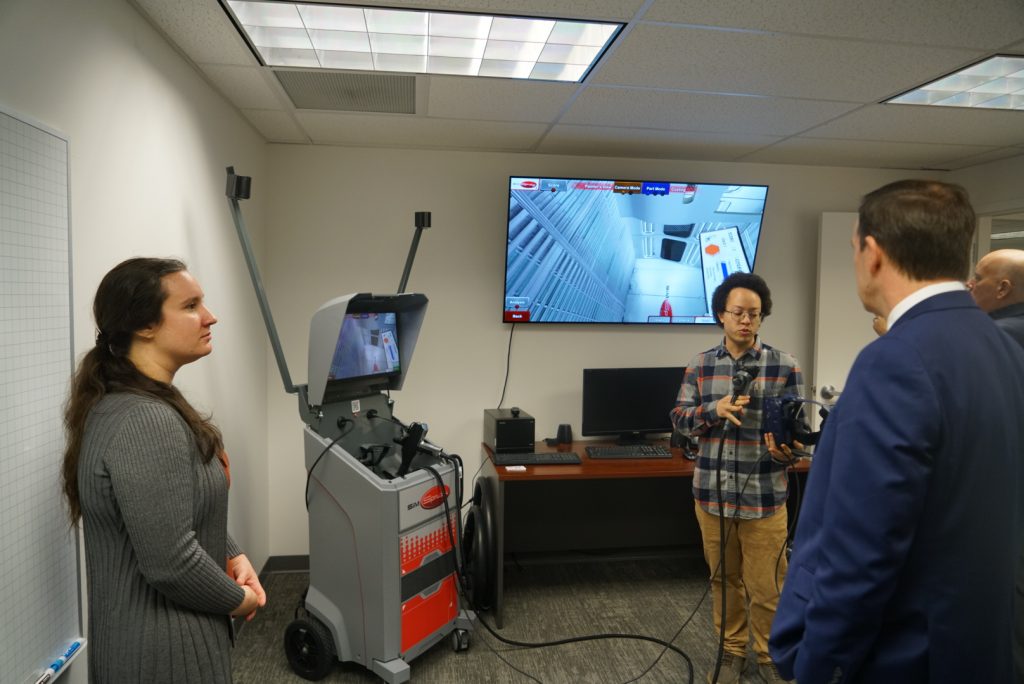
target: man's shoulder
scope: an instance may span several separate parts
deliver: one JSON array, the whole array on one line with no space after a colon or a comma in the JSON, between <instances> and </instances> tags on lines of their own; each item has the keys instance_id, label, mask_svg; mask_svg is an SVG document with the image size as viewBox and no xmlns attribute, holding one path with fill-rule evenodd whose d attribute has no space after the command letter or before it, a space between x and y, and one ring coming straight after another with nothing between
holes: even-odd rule
<instances>
[{"instance_id":1,"label":"man's shoulder","mask_svg":"<svg viewBox=\"0 0 1024 684\"><path fill-rule=\"evenodd\" d=\"M723 345L719 344L711 348L697 353L691 359L688 365L694 367L708 365L714 365L721 356L724 349Z\"/></svg>"},{"instance_id":2,"label":"man's shoulder","mask_svg":"<svg viewBox=\"0 0 1024 684\"><path fill-rule=\"evenodd\" d=\"M780 365L792 367L799 367L799 363L794 355L783 350L773 347L766 343L761 343L761 353L766 356L769 362L775 362Z\"/></svg>"},{"instance_id":3,"label":"man's shoulder","mask_svg":"<svg viewBox=\"0 0 1024 684\"><path fill-rule=\"evenodd\" d=\"M995 321L998 326L1005 328L1015 328L1020 326L1024 326L1024 303L1006 306L989 312L990 317Z\"/></svg>"}]
</instances>

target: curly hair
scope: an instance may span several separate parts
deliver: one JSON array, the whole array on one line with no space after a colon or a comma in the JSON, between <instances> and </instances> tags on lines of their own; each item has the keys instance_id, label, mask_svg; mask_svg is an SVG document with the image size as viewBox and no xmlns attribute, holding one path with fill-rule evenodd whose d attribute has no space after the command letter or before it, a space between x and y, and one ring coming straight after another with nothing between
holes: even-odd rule
<instances>
[{"instance_id":1,"label":"curly hair","mask_svg":"<svg viewBox=\"0 0 1024 684\"><path fill-rule=\"evenodd\" d=\"M722 314L725 310L726 302L731 291L737 288L744 288L754 292L760 297L762 318L766 317L771 314L772 303L770 290L762 277L752 273L735 272L727 277L715 290L712 296L712 308L714 314ZM724 327L720 315L716 315L716 324L720 327Z\"/></svg>"}]
</instances>

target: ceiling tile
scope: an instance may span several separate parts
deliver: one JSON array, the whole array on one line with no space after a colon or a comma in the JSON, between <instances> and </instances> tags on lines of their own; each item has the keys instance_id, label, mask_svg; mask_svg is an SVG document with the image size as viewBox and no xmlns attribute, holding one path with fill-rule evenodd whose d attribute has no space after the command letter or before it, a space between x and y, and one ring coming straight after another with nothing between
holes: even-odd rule
<instances>
[{"instance_id":1,"label":"ceiling tile","mask_svg":"<svg viewBox=\"0 0 1024 684\"><path fill-rule=\"evenodd\" d=\"M967 157L957 158L946 161L940 165L944 168L948 168L954 170L964 169L969 167L1019 156L1024 156L1024 147L1008 147L1004 148L999 148L985 153L973 155Z\"/></svg>"},{"instance_id":2,"label":"ceiling tile","mask_svg":"<svg viewBox=\"0 0 1024 684\"><path fill-rule=\"evenodd\" d=\"M517 81L509 79L475 78L452 78L431 76L427 82L428 94L428 114L433 117L534 122L552 121L579 86L574 84Z\"/></svg>"},{"instance_id":3,"label":"ceiling tile","mask_svg":"<svg viewBox=\"0 0 1024 684\"><path fill-rule=\"evenodd\" d=\"M779 140L770 136L723 134L591 126L559 125L554 127L537 147L537 152L549 154L592 155L599 149L602 155L642 158L660 158L702 160L729 160L749 153Z\"/></svg>"},{"instance_id":4,"label":"ceiling tile","mask_svg":"<svg viewBox=\"0 0 1024 684\"><path fill-rule=\"evenodd\" d=\"M275 110L242 110L242 114L252 123L268 142L291 143L310 143L309 139L289 113Z\"/></svg>"},{"instance_id":5,"label":"ceiling tile","mask_svg":"<svg viewBox=\"0 0 1024 684\"><path fill-rule=\"evenodd\" d=\"M256 66L258 62L224 11L217 2L192 0L169 2L165 0L134 0L135 4L149 16L151 20L162 31L196 64L222 64Z\"/></svg>"},{"instance_id":6,"label":"ceiling tile","mask_svg":"<svg viewBox=\"0 0 1024 684\"><path fill-rule=\"evenodd\" d=\"M927 143L951 143L1000 147L1010 145L1024 144L1024 112L1018 111L988 110L912 105L871 105L805 132L812 137Z\"/></svg>"},{"instance_id":7,"label":"ceiling tile","mask_svg":"<svg viewBox=\"0 0 1024 684\"><path fill-rule=\"evenodd\" d=\"M358 115L322 112L297 111L297 118L314 143L417 148L472 149L501 151L530 149L536 143L547 128L546 124L528 123L514 123L437 119L414 116L390 115Z\"/></svg>"},{"instance_id":8,"label":"ceiling tile","mask_svg":"<svg viewBox=\"0 0 1024 684\"><path fill-rule=\"evenodd\" d=\"M993 148L967 145L904 143L840 140L803 137L794 137L743 157L741 161L750 162L880 168L943 169L942 163L950 159L988 152Z\"/></svg>"},{"instance_id":9,"label":"ceiling tile","mask_svg":"<svg viewBox=\"0 0 1024 684\"><path fill-rule=\"evenodd\" d=\"M211 65L199 65L217 88L239 109L284 109L283 96L268 68L254 66L250 67Z\"/></svg>"},{"instance_id":10,"label":"ceiling tile","mask_svg":"<svg viewBox=\"0 0 1024 684\"><path fill-rule=\"evenodd\" d=\"M589 87L574 103L559 123L567 123L689 131L695 131L777 136L793 135L849 111L857 106L849 103L805 101L762 97L751 97L619 88L603 88Z\"/></svg>"},{"instance_id":11,"label":"ceiling tile","mask_svg":"<svg viewBox=\"0 0 1024 684\"><path fill-rule=\"evenodd\" d=\"M985 54L975 51L889 44L884 51L871 43L788 35L714 30L658 25L639 25L591 77L596 84L636 85L707 92L757 94L854 102L875 102L981 58Z\"/></svg>"},{"instance_id":12,"label":"ceiling tile","mask_svg":"<svg viewBox=\"0 0 1024 684\"><path fill-rule=\"evenodd\" d=\"M644 20L740 28L788 33L853 38L875 42L888 41L932 46L959 47L994 50L1024 35L1024 4L1019 0L929 0L922 2L883 0L786 0L782 2L751 2L747 0L716 0L712 2L680 2L676 0L657 0L644 15Z\"/></svg>"}]
</instances>

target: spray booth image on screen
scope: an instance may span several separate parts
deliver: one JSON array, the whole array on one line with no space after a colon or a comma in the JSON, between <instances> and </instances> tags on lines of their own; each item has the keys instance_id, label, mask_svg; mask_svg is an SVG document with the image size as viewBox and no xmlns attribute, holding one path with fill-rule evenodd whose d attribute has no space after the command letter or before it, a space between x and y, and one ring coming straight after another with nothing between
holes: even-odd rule
<instances>
[{"instance_id":1,"label":"spray booth image on screen","mask_svg":"<svg viewBox=\"0 0 1024 684\"><path fill-rule=\"evenodd\" d=\"M710 302L713 291L730 273L753 271L768 188L762 185L697 184L668 182L510 177L509 210L503 318L504 322L581 323L715 324Z\"/></svg>"}]
</instances>

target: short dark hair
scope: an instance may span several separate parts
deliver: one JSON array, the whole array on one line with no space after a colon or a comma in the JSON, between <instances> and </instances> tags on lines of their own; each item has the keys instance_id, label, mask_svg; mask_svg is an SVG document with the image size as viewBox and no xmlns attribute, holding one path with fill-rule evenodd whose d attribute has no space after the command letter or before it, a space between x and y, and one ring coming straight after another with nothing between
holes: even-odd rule
<instances>
[{"instance_id":1,"label":"short dark hair","mask_svg":"<svg viewBox=\"0 0 1024 684\"><path fill-rule=\"evenodd\" d=\"M756 274L739 272L735 272L727 277L715 290L712 296L712 313L719 314L724 312L727 299L732 289L743 288L754 292L760 297L762 318L766 317L771 314L772 303L770 290L763 278ZM715 320L718 327L724 327L720 317L716 315Z\"/></svg>"},{"instance_id":2,"label":"short dark hair","mask_svg":"<svg viewBox=\"0 0 1024 684\"><path fill-rule=\"evenodd\" d=\"M963 280L968 276L971 266L971 247L975 230L976 217L965 189L959 185L930 180L904 180L888 184L866 195L860 206L857 232L862 250L867 237L872 237L898 269L911 278L920 281L945 279Z\"/></svg>"}]
</instances>

